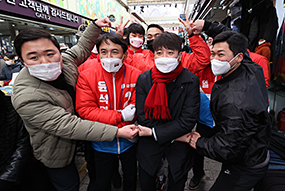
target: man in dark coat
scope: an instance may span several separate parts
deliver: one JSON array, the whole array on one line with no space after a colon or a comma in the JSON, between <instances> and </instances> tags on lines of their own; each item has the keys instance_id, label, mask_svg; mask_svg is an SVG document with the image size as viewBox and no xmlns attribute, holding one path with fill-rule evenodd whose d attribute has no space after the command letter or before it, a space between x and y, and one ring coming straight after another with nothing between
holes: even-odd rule
<instances>
[{"instance_id":1,"label":"man in dark coat","mask_svg":"<svg viewBox=\"0 0 285 191\"><path fill-rule=\"evenodd\" d=\"M149 70L140 75L137 82L136 95L136 104L140 138L138 142L138 148L137 155L139 163L139 172L141 191L151 191L156 190L155 183L156 177L156 173L159 169L162 163L162 159L166 158L169 165L168 169L169 171L168 175L169 179L168 190L179 191L184 190L185 183L187 179L188 172L192 166L192 156L193 150L188 143L190 133L196 123L199 113L200 98L199 87L199 81L198 77L183 67L180 62L181 56L181 47L182 41L180 37L172 33L165 32L156 37L153 43L155 62L155 66Z\"/></svg>"},{"instance_id":2,"label":"man in dark coat","mask_svg":"<svg viewBox=\"0 0 285 191\"><path fill-rule=\"evenodd\" d=\"M31 148L29 140L29 135L24 126L23 122L20 117L16 112L11 103L11 96L5 96L3 92L0 89L0 146L1 144L0 151L0 190L3 191L9 190L18 183L22 180L26 165L28 160L31 156Z\"/></svg>"},{"instance_id":3,"label":"man in dark coat","mask_svg":"<svg viewBox=\"0 0 285 191\"><path fill-rule=\"evenodd\" d=\"M11 80L12 78L13 73L17 73L20 72L20 71L23 67L24 66L20 63L15 63L15 54L10 54L6 56L5 57L4 61L5 59L6 66L3 67L1 72L0 79L1 80Z\"/></svg>"},{"instance_id":4,"label":"man in dark coat","mask_svg":"<svg viewBox=\"0 0 285 191\"><path fill-rule=\"evenodd\" d=\"M221 171L216 181L210 191L226 191L230 190L239 191L250 191L258 181L265 175L268 165L269 158L268 147L270 136L270 120L268 110L269 105L267 91L265 84L264 76L261 67L251 61L248 57L244 57L248 40L242 34L232 31L225 31L218 35L214 39L211 60L211 69L215 75L222 75L222 78L216 82L212 90L210 107L216 126L215 125L216 134L209 138L201 137L199 133L195 132L191 132L190 144L193 148L197 149L198 153L202 154L212 159L219 161L223 163Z\"/></svg>"}]
</instances>

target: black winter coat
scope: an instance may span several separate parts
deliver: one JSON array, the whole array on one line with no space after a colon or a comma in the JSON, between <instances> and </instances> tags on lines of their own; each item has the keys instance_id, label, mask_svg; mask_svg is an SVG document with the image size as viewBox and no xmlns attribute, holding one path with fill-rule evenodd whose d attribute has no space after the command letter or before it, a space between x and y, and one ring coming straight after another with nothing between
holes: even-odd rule
<instances>
[{"instance_id":1,"label":"black winter coat","mask_svg":"<svg viewBox=\"0 0 285 191\"><path fill-rule=\"evenodd\" d=\"M18 63L18 64L7 65L2 68L2 71L0 76L0 80L10 80L12 79L12 75L13 73L17 73L21 71L20 70L23 68L22 64Z\"/></svg>"},{"instance_id":2,"label":"black winter coat","mask_svg":"<svg viewBox=\"0 0 285 191\"><path fill-rule=\"evenodd\" d=\"M252 167L265 161L267 155L271 129L271 125L268 110L269 105L268 100L268 96L264 78L262 68L250 60L244 59L241 65L232 73L216 82L212 90L211 99L211 111L216 125L215 129L217 132L212 138L199 138L196 144L197 150L199 153L218 161L229 164L236 164L248 167Z\"/></svg>"},{"instance_id":3,"label":"black winter coat","mask_svg":"<svg viewBox=\"0 0 285 191\"><path fill-rule=\"evenodd\" d=\"M0 179L11 182L20 182L22 176L24 172L27 161L31 156L31 148L30 144L29 135L25 128L22 120L13 107L11 103L11 97L5 96L3 92L0 91L0 146L1 144L0 153Z\"/></svg>"},{"instance_id":4,"label":"black winter coat","mask_svg":"<svg viewBox=\"0 0 285 191\"><path fill-rule=\"evenodd\" d=\"M181 73L171 84L166 85L169 108L172 120L164 120L146 119L144 110L145 100L153 84L151 76L152 72L149 70L141 74L137 80L136 95L136 104L138 124L151 128L154 128L157 137L157 141L152 137L140 137L138 144L137 155L140 166L150 175L154 176L157 170L161 166L163 156L167 158L174 180L180 180L183 176L187 176L188 172L192 166L192 155L193 150L189 144L177 141L171 142L175 139L191 131L195 125L198 118L200 102L199 83L198 77L186 69L184 67Z\"/></svg>"}]
</instances>

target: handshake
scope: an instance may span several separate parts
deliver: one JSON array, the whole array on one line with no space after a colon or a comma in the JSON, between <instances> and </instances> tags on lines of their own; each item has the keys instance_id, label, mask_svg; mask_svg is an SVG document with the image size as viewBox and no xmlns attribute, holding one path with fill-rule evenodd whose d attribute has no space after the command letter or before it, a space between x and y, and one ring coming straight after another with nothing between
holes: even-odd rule
<instances>
[{"instance_id":1,"label":"handshake","mask_svg":"<svg viewBox=\"0 0 285 191\"><path fill-rule=\"evenodd\" d=\"M119 137L128 139L132 139L138 134L140 136L152 136L152 130L151 128L139 125L131 124L132 125L127 125L123 127L118 129L116 137Z\"/></svg>"},{"instance_id":2,"label":"handshake","mask_svg":"<svg viewBox=\"0 0 285 191\"><path fill-rule=\"evenodd\" d=\"M177 141L189 143L191 147L194 147L192 148L196 149L196 143L199 137L200 139L201 135L198 132L194 131L189 133L188 133L176 139L175 140Z\"/></svg>"}]
</instances>

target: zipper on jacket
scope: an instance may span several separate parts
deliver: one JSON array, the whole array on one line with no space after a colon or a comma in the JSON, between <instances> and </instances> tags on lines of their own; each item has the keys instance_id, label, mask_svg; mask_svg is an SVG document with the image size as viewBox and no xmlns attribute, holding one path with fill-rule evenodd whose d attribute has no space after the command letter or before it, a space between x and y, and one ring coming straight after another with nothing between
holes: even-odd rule
<instances>
[{"instance_id":1,"label":"zipper on jacket","mask_svg":"<svg viewBox=\"0 0 285 191\"><path fill-rule=\"evenodd\" d=\"M116 91L115 78L115 74L117 73L113 73L113 86L114 100L114 110L118 110L116 108ZM118 152L119 155L120 153L120 146L119 137L117 137Z\"/></svg>"}]
</instances>

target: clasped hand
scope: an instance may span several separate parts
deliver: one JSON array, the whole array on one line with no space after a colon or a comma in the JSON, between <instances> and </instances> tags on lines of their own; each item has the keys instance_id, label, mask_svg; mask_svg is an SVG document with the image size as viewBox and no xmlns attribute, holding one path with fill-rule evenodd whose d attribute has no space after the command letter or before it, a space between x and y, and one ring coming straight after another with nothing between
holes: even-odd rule
<instances>
[{"instance_id":1,"label":"clasped hand","mask_svg":"<svg viewBox=\"0 0 285 191\"><path fill-rule=\"evenodd\" d=\"M133 139L138 133L139 135L140 136L151 136L152 134L152 129L144 126L139 125L137 126L134 124L130 124L132 125L127 125L121 128L119 128L117 132L116 137L119 137L129 139Z\"/></svg>"},{"instance_id":2,"label":"clasped hand","mask_svg":"<svg viewBox=\"0 0 285 191\"><path fill-rule=\"evenodd\" d=\"M177 141L189 143L191 147L194 147L192 148L196 149L196 143L198 139L199 138L201 137L199 133L195 131L188 133L180 137L175 139Z\"/></svg>"}]
</instances>

